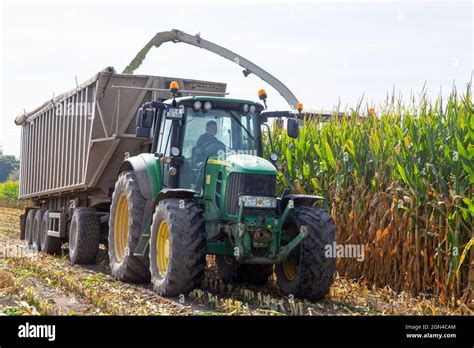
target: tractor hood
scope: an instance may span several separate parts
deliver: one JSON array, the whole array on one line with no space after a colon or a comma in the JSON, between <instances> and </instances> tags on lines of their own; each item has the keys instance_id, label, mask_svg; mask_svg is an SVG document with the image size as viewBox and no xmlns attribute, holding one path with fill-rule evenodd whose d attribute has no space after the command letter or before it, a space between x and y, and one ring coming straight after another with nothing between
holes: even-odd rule
<instances>
[{"instance_id":1,"label":"tractor hood","mask_svg":"<svg viewBox=\"0 0 474 348\"><path fill-rule=\"evenodd\" d=\"M236 172L252 174L261 174L276 175L277 171L274 165L270 162L260 157L244 154L234 154L230 155L227 155L224 160L220 159L221 160L209 159L208 162L210 164L221 164L226 166L229 172Z\"/></svg>"}]
</instances>

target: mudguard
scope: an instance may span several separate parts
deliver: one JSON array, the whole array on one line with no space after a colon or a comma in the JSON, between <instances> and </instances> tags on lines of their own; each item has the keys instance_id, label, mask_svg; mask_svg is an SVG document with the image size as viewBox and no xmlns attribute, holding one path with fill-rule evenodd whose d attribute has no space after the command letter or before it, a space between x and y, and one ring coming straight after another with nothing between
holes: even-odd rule
<instances>
[{"instance_id":1,"label":"mudguard","mask_svg":"<svg viewBox=\"0 0 474 348\"><path fill-rule=\"evenodd\" d=\"M199 192L193 190L187 189L170 189L169 188L161 190L155 200L155 205L160 201L164 199L172 198L185 199L193 199L198 193Z\"/></svg>"},{"instance_id":2,"label":"mudguard","mask_svg":"<svg viewBox=\"0 0 474 348\"><path fill-rule=\"evenodd\" d=\"M297 206L310 206L314 205L317 201L326 200L324 197L320 196L311 195L295 194L289 194L282 197L279 201L279 205L280 211L283 211L286 207L289 201L293 200L295 208Z\"/></svg>"},{"instance_id":3,"label":"mudguard","mask_svg":"<svg viewBox=\"0 0 474 348\"><path fill-rule=\"evenodd\" d=\"M124 171L129 170L133 170L137 179L139 188L144 198L150 201L154 201L157 197L162 188L162 182L160 161L152 154L140 154L140 155L131 157L124 161L120 169L119 174Z\"/></svg>"}]
</instances>

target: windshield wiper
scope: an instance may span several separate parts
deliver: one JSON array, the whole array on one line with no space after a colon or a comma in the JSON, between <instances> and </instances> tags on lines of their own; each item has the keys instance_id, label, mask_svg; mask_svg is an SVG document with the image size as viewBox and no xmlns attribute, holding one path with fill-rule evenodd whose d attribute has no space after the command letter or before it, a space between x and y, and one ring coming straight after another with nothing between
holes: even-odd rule
<instances>
[{"instance_id":1,"label":"windshield wiper","mask_svg":"<svg viewBox=\"0 0 474 348\"><path fill-rule=\"evenodd\" d=\"M255 140L254 138L248 130L241 122L238 118L234 113L233 111L230 111L230 114L233 119L241 126L253 141L255 142Z\"/></svg>"}]
</instances>

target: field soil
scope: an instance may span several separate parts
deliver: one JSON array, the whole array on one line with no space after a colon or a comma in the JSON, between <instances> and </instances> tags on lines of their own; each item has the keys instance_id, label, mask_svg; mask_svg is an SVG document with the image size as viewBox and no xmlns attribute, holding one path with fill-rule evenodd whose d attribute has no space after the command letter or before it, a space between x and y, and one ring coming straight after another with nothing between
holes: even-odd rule
<instances>
[{"instance_id":1,"label":"field soil","mask_svg":"<svg viewBox=\"0 0 474 348\"><path fill-rule=\"evenodd\" d=\"M19 217L23 211L18 209L0 208L0 315L474 315L473 310L460 303L442 303L436 298L429 295L413 296L405 292L397 293L386 287L382 288L370 287L362 280L349 280L337 276L329 294L326 299L316 302L290 298L281 294L276 285L274 276L266 286L254 286L246 284L236 286L226 285L219 279L213 258L209 256L205 279L201 288L179 298L163 298L155 293L150 284L139 285L122 283L113 279L110 274L106 247L102 246L96 264L85 266L72 265L68 259L66 246L61 255L54 256L31 253L26 249L24 241L19 240Z\"/></svg>"}]
</instances>

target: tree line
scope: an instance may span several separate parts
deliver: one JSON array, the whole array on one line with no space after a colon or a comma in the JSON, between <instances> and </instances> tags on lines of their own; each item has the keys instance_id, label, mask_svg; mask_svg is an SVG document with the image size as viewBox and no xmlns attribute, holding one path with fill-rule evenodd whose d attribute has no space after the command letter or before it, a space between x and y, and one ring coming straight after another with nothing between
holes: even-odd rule
<instances>
[{"instance_id":1,"label":"tree line","mask_svg":"<svg viewBox=\"0 0 474 348\"><path fill-rule=\"evenodd\" d=\"M13 181L17 181L19 177L19 165L20 165L19 161L16 157L12 155L8 155L4 154L3 150L0 145L0 182Z\"/></svg>"}]
</instances>

